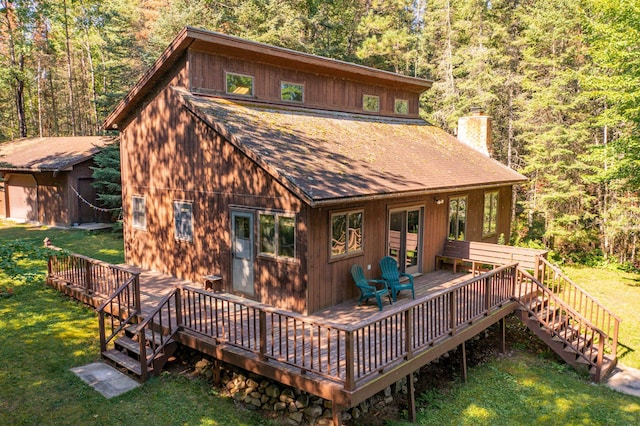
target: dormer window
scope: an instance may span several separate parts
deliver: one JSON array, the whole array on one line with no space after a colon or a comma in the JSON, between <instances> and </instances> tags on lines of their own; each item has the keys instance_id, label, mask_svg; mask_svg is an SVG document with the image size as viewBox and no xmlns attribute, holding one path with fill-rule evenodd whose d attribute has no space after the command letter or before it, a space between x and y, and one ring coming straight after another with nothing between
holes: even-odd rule
<instances>
[{"instance_id":1,"label":"dormer window","mask_svg":"<svg viewBox=\"0 0 640 426\"><path fill-rule=\"evenodd\" d=\"M235 95L248 96L253 96L253 77L251 76L231 73L226 73L226 93Z\"/></svg>"},{"instance_id":2,"label":"dormer window","mask_svg":"<svg viewBox=\"0 0 640 426\"><path fill-rule=\"evenodd\" d=\"M285 101L296 102L304 102L304 86L301 84L292 83L283 81L281 84L281 100Z\"/></svg>"},{"instance_id":3,"label":"dormer window","mask_svg":"<svg viewBox=\"0 0 640 426\"><path fill-rule=\"evenodd\" d=\"M379 112L380 106L380 101L379 96L369 95L365 94L364 96L363 94L363 110L369 112Z\"/></svg>"},{"instance_id":4,"label":"dormer window","mask_svg":"<svg viewBox=\"0 0 640 426\"><path fill-rule=\"evenodd\" d=\"M409 107L408 100L404 99L395 99L394 104L394 111L396 114L400 114L405 115L409 113Z\"/></svg>"}]
</instances>

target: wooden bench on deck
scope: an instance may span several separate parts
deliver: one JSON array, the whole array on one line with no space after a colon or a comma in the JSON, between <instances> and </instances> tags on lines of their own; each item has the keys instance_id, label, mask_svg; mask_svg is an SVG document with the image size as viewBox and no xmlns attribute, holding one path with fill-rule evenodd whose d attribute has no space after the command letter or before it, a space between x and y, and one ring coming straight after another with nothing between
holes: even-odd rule
<instances>
[{"instance_id":1,"label":"wooden bench on deck","mask_svg":"<svg viewBox=\"0 0 640 426\"><path fill-rule=\"evenodd\" d=\"M435 257L436 269L440 269L443 263L448 263L452 264L453 273L457 272L459 266L465 266L475 275L482 273L500 266L515 263L528 270L533 270L537 267L536 256L546 257L548 251L487 243L468 241L460 241L446 239L442 254Z\"/></svg>"}]
</instances>

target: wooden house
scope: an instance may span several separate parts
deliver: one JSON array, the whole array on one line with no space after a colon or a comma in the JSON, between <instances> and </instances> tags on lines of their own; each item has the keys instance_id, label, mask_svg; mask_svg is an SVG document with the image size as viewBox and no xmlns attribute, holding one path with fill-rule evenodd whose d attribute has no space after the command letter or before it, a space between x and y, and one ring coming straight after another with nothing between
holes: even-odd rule
<instances>
[{"instance_id":1,"label":"wooden house","mask_svg":"<svg viewBox=\"0 0 640 426\"><path fill-rule=\"evenodd\" d=\"M409 420L415 420L414 372L449 351L460 346L465 373L465 341L500 321L503 351L505 346L505 316L514 313L561 357L576 368L586 368L597 382L616 365L619 319L546 260L546 251L497 245L509 239L512 187L525 178L490 158L490 118L477 112L459 122L458 139L419 118L419 96L432 82L186 27L107 119L104 127L120 130L126 266L106 264L80 255L57 254L49 260L47 284L98 308L101 356L142 379L159 372L178 342L215 358L214 376L219 377L221 361L332 401L332 423L340 424L342 412L406 378ZM359 293L349 270L359 264L367 278L380 277L379 260L389 255L415 280L415 299L409 291L381 309L370 304L356 305ZM453 262L452 270L435 270L442 261Z\"/></svg>"},{"instance_id":2,"label":"wooden house","mask_svg":"<svg viewBox=\"0 0 640 426\"><path fill-rule=\"evenodd\" d=\"M20 139L0 144L0 217L49 225L66 226L109 219L91 206L96 204L96 197L92 175L93 157L101 147L114 142L114 138L90 136L88 137L52 137Z\"/></svg>"},{"instance_id":3,"label":"wooden house","mask_svg":"<svg viewBox=\"0 0 640 426\"><path fill-rule=\"evenodd\" d=\"M360 264L371 278L379 275L378 260L387 254L397 258L403 271L417 275L434 269L434 257L441 252L446 238L491 242L509 239L512 187L526 178L420 118L419 97L432 83L428 81L187 27L180 33L155 64L107 118L104 128L120 130L126 258L128 263L201 283L209 276L220 276L216 288L280 308L308 314L358 296L349 271L354 262ZM477 126L467 125L490 138L488 118L479 114Z\"/></svg>"}]
</instances>

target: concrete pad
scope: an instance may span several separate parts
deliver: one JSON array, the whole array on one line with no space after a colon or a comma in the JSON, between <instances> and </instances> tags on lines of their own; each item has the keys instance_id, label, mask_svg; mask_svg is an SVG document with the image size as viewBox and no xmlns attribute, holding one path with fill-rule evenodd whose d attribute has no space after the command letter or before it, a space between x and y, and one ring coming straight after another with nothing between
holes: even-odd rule
<instances>
[{"instance_id":1,"label":"concrete pad","mask_svg":"<svg viewBox=\"0 0 640 426\"><path fill-rule=\"evenodd\" d=\"M622 393L635 396L640 397L640 370L633 368L624 366L619 364L612 372L606 382L606 385L611 388Z\"/></svg>"},{"instance_id":2,"label":"concrete pad","mask_svg":"<svg viewBox=\"0 0 640 426\"><path fill-rule=\"evenodd\" d=\"M109 399L127 392L141 385L141 384L130 377L111 366L104 363L98 362L83 366L70 369L86 383L102 394L105 398Z\"/></svg>"}]
</instances>

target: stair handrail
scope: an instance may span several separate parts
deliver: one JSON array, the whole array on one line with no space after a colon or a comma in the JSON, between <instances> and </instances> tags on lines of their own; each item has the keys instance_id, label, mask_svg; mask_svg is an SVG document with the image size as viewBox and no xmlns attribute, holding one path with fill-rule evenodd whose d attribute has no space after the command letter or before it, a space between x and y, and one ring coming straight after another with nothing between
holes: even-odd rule
<instances>
[{"instance_id":1,"label":"stair handrail","mask_svg":"<svg viewBox=\"0 0 640 426\"><path fill-rule=\"evenodd\" d=\"M602 368L604 349L604 342L609 340L608 335L602 330L556 295L553 291L542 284L534 277L521 267L518 267L516 272L522 275L544 292L556 304L572 316L577 318L581 324L599 335L596 362L589 358L581 351L575 348L577 354L591 365L596 367L595 381L599 381ZM520 305L530 313L537 316L537 313L531 309L528 305L523 302L523 297L519 296L516 299ZM559 333L554 332L554 335L567 345L573 347L572 343ZM612 346L612 353L615 354L615 346Z\"/></svg>"},{"instance_id":2,"label":"stair handrail","mask_svg":"<svg viewBox=\"0 0 640 426\"><path fill-rule=\"evenodd\" d=\"M140 354L141 378L144 382L148 373L148 367L162 351L180 329L181 314L180 299L180 288L174 288L171 292L164 297L136 328L135 333L138 337L138 341L140 346ZM173 327L171 319L172 315L171 300L175 300L174 302L176 326ZM152 351L151 356L147 358L146 345L148 341ZM162 315L163 309L166 309L167 317L167 323L165 327ZM148 328L152 334L152 340L147 339L146 332ZM155 337L156 332L160 337L160 344L156 344ZM164 329L168 329L168 334L164 334Z\"/></svg>"},{"instance_id":3,"label":"stair handrail","mask_svg":"<svg viewBox=\"0 0 640 426\"><path fill-rule=\"evenodd\" d=\"M96 310L99 316L99 327L101 352L106 351L108 343L116 337L126 326L135 322L140 311L140 298L139 273L132 273L128 280L123 284L100 305ZM111 333L107 338L105 322L107 311L109 307L109 315L111 319ZM114 316L119 318L118 324L115 323ZM124 297L125 303L120 300ZM117 309L113 309L115 304Z\"/></svg>"},{"instance_id":4,"label":"stair handrail","mask_svg":"<svg viewBox=\"0 0 640 426\"><path fill-rule=\"evenodd\" d=\"M537 279L530 274L525 270L518 266L517 271L530 280L539 287L547 291L551 298L561 306L565 310L569 312L574 316L585 322L588 327L593 329L600 334L607 337L607 333L594 324L588 319L583 315L568 304L563 300L553 293L553 291L545 286ZM521 305L531 312L526 305L522 303L521 298L518 297L517 300Z\"/></svg>"},{"instance_id":5,"label":"stair handrail","mask_svg":"<svg viewBox=\"0 0 640 426\"><path fill-rule=\"evenodd\" d=\"M611 344L613 358L617 357L617 348L619 329L619 325L622 319L616 315L602 304L594 297L587 292L570 279L559 267L553 264L543 257L539 257L540 262L544 267L548 267L560 278L575 289L582 297L594 304L603 312L602 325L605 326L604 314L613 319L613 333L611 333L611 325L609 321L606 335L608 339L612 340ZM549 288L553 292L555 292L552 287L548 286L544 281L545 274L543 270L540 282L545 288ZM598 314L596 314L596 319L598 318ZM578 310L575 306L574 309ZM568 300L567 303L571 303Z\"/></svg>"},{"instance_id":6,"label":"stair handrail","mask_svg":"<svg viewBox=\"0 0 640 426\"><path fill-rule=\"evenodd\" d=\"M544 266L549 267L557 274L568 283L578 290L582 295L591 300L599 307L610 315L619 322L623 320L615 314L602 304L593 296L586 291L577 284L561 270L558 266L553 264L543 257L539 257L541 262ZM541 283L544 285L544 282Z\"/></svg>"}]
</instances>

